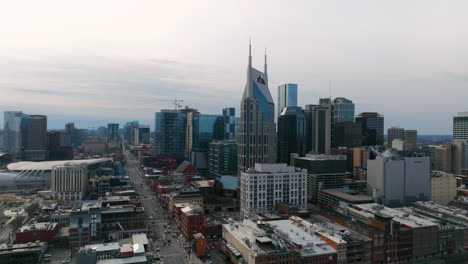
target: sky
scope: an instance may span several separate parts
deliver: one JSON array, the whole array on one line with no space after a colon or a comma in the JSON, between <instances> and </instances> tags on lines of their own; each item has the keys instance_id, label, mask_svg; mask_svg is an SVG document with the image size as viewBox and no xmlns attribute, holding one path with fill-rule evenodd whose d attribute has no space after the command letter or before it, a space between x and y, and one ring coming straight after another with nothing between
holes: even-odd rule
<instances>
[{"instance_id":1,"label":"sky","mask_svg":"<svg viewBox=\"0 0 468 264\"><path fill-rule=\"evenodd\" d=\"M409 129L417 129L419 134L452 134L452 117L459 112L468 111L468 26L468 1L395 0L389 1L362 0L358 1L274 1L121 1L115 0L85 1L4 1L0 9L0 111L19 110L29 114L47 114L49 129L63 128L66 122L74 122L79 128L92 128L112 122L124 123L133 119L153 126L155 111L174 108L170 100L176 97L185 101L181 104L199 109L200 113L217 114L225 107L239 107L245 84L249 36L252 40L253 67L263 69L264 50L267 49L270 90L276 102L277 86L284 83L297 83L299 87L299 105L313 104L323 97L346 97L356 103L356 114L366 111L375 111L384 115L386 127L399 126ZM0 127L4 123L0 116Z\"/></svg>"}]
</instances>

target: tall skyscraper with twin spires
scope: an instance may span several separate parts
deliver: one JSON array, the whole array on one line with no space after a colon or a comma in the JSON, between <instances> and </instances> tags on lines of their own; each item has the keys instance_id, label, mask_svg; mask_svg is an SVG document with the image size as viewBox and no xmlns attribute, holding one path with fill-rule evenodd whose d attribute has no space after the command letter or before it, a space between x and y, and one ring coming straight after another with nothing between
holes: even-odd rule
<instances>
[{"instance_id":1,"label":"tall skyscraper with twin spires","mask_svg":"<svg viewBox=\"0 0 468 264\"><path fill-rule=\"evenodd\" d=\"M276 127L274 119L275 115L274 102L268 87L267 62L266 53L265 56L264 73L252 67L251 46L249 42L249 56L247 74L247 80L241 104L240 115L240 120L238 128L238 175L243 171L249 168L253 168L256 163L275 163L276 159Z\"/></svg>"}]
</instances>

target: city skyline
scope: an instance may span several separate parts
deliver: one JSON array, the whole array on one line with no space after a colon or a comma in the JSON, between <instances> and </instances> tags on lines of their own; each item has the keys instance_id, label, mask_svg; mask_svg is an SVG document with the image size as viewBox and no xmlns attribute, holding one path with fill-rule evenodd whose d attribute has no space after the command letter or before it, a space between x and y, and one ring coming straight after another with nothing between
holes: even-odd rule
<instances>
[{"instance_id":1,"label":"city skyline","mask_svg":"<svg viewBox=\"0 0 468 264\"><path fill-rule=\"evenodd\" d=\"M113 3L112 11L107 10L109 3L104 1L89 8L91 2L81 2L65 7L59 0L23 5L19 3L8 3L0 12L0 32L3 36L0 42L0 92L5 95L0 98L0 111L20 111L48 116L48 127L52 129L62 128L66 122L75 122L78 127L95 127L112 122L124 123L136 119L153 127L153 114L161 109L172 109L170 102L160 101L180 97L186 105L199 109L201 113L218 114L225 107L235 107L238 111L244 83L245 52L248 36L252 35L253 53L260 54L267 48L269 56L270 87L274 88L284 83L298 83L299 106L317 103L319 98L331 96L336 97L345 97L356 103L356 115L362 112L377 112L385 116L385 130L393 125L418 130L419 134L452 134L452 117L468 109L464 108L464 98L468 97L466 48L468 40L460 31L466 24L463 13L468 4L463 2L453 2L443 5L433 1L395 2L377 5L367 0L359 5L332 1L322 2L303 2L293 5L268 2L268 13L258 22L256 14L267 2L237 2L233 4L204 1L200 3L157 3L145 2L137 4ZM253 66L261 66L261 58L253 60ZM286 21L280 18L285 14L295 14ZM53 6L60 7L61 13L51 12ZM87 15L88 22L82 22L82 13ZM277 101L275 90L272 98Z\"/></svg>"}]
</instances>

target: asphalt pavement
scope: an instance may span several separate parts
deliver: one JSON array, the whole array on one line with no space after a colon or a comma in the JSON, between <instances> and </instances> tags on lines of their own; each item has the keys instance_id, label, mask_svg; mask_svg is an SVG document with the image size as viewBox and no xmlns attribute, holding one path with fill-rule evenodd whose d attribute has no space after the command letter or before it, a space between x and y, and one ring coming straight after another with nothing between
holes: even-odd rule
<instances>
[{"instance_id":1,"label":"asphalt pavement","mask_svg":"<svg viewBox=\"0 0 468 264\"><path fill-rule=\"evenodd\" d=\"M195 263L199 264L204 262L196 257L193 253L189 254L185 248L184 250L185 238L181 236L174 238L172 236L172 232L180 234L180 231L174 223L163 217L166 213L157 199L153 192L147 185L145 181L143 172L139 162L134 156L127 151L125 151L126 174L134 180L135 190L139 195L141 204L144 208L147 215L147 231L148 237L155 237L151 244L151 250L159 253L165 264ZM165 231L171 231L171 234L165 234ZM212 263L223 263L218 261Z\"/></svg>"}]
</instances>

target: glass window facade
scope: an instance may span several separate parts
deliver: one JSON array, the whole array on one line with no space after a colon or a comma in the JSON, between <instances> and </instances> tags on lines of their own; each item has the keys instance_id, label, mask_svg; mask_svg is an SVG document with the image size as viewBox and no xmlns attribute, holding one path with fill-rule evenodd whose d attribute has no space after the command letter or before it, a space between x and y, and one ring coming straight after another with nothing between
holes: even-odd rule
<instances>
[{"instance_id":1,"label":"glass window facade","mask_svg":"<svg viewBox=\"0 0 468 264\"><path fill-rule=\"evenodd\" d=\"M294 107L298 105L297 101L298 85L296 84L286 84L278 86L278 102L277 115L280 116L284 108L289 106Z\"/></svg>"}]
</instances>

